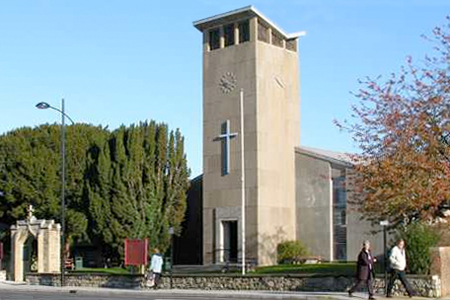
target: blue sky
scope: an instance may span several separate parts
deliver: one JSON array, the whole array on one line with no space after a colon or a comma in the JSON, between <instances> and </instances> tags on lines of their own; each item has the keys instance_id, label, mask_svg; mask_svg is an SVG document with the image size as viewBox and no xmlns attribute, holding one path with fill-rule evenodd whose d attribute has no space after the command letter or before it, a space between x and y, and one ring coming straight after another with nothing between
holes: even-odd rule
<instances>
[{"instance_id":1,"label":"blue sky","mask_svg":"<svg viewBox=\"0 0 450 300\"><path fill-rule=\"evenodd\" d=\"M332 120L350 117L350 105L356 101L349 93L358 89L358 79L367 76L387 75L398 70L409 54L419 61L433 46L419 36L430 33L434 27L445 23L445 17L450 14L450 1L444 0L256 0L252 2L235 0L123 1L102 0L90 1L5 0L0 3L0 134L19 127L59 122L59 115L53 111L39 111L33 106L42 100L59 107L61 98L66 98L66 112L76 121L115 128L148 119L169 123L170 128L180 128L186 139L186 151L193 176L200 174L202 166L202 90L201 34L192 25L193 21L252 4L286 32L307 31L307 35L300 40L301 90L301 145L346 152L356 151L349 137L334 126Z\"/></svg>"}]
</instances>

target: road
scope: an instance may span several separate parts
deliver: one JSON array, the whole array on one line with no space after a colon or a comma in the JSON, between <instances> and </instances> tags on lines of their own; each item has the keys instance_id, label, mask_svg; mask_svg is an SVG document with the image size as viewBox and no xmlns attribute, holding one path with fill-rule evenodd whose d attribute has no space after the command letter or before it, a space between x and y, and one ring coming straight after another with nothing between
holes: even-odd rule
<instances>
[{"instance_id":1,"label":"road","mask_svg":"<svg viewBox=\"0 0 450 300\"><path fill-rule=\"evenodd\" d=\"M77 300L127 300L136 299L159 300L231 300L266 299L270 300L287 299L314 300L349 300L347 296L335 294L326 294L324 295L300 293L296 292L292 293L273 292L265 291L219 291L197 290L133 290L87 287L63 287L65 288L42 286L33 286L24 284L4 283L0 283L0 300Z\"/></svg>"},{"instance_id":2,"label":"road","mask_svg":"<svg viewBox=\"0 0 450 300\"><path fill-rule=\"evenodd\" d=\"M230 291L192 290L141 290L86 287L55 287L41 286L0 282L0 300L130 300L134 299L161 300L245 300L253 299L282 300L290 299L294 300L349 300L347 293L319 292L286 292L264 291ZM367 293L356 293L353 300L363 300L367 299ZM425 300L426 298L415 297L414 300ZM388 300L381 297L377 297L378 300ZM398 297L399 300L406 299L403 297ZM450 296L449 298L440 300L450 300Z\"/></svg>"},{"instance_id":3,"label":"road","mask_svg":"<svg viewBox=\"0 0 450 300\"><path fill-rule=\"evenodd\" d=\"M84 300L126 300L135 299L158 300L205 300L209 299L220 300L226 300L231 299L227 296L219 297L216 295L207 296L209 295L164 295L157 292L153 293L132 293L134 294L116 292L112 293L81 291L74 292L66 291L28 291L0 290L0 299L4 300L73 300L77 299ZM250 299L248 298L232 298L235 299Z\"/></svg>"}]
</instances>

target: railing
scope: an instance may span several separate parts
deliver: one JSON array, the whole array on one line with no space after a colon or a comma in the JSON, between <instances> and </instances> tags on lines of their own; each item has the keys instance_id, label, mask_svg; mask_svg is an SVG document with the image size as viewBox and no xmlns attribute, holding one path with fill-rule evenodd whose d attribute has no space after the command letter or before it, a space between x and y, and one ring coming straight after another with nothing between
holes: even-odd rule
<instances>
[{"instance_id":1,"label":"railing","mask_svg":"<svg viewBox=\"0 0 450 300\"><path fill-rule=\"evenodd\" d=\"M231 266L237 267L239 270L240 266L239 258L237 257L234 259L230 259L230 254L231 250L230 249L220 248L221 249L216 249L212 252L209 254L213 253L213 263L219 265L221 265L221 269L220 269L222 273L226 273L231 270L230 269ZM254 269L257 264L256 259L252 258L246 258L245 261L245 265L246 271L250 271L254 270Z\"/></svg>"}]
</instances>

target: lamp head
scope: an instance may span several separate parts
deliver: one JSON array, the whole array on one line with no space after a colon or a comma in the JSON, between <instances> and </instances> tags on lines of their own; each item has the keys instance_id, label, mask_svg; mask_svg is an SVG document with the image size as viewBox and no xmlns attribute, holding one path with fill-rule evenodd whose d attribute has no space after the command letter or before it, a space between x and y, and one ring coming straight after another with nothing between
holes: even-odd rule
<instances>
[{"instance_id":1,"label":"lamp head","mask_svg":"<svg viewBox=\"0 0 450 300\"><path fill-rule=\"evenodd\" d=\"M47 109L51 106L47 103L45 102L41 102L37 104L36 103L36 108L41 109Z\"/></svg>"}]
</instances>

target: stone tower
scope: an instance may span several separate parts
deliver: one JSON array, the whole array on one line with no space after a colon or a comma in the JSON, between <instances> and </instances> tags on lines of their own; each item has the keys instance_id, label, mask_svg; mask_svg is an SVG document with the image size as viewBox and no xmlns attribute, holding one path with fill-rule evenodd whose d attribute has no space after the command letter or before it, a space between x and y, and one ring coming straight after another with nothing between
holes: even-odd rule
<instances>
[{"instance_id":1,"label":"stone tower","mask_svg":"<svg viewBox=\"0 0 450 300\"><path fill-rule=\"evenodd\" d=\"M240 95L241 90L244 98L245 194L246 198L245 216L246 259L254 260L260 265L276 263L276 246L282 240L294 240L296 235L295 196L295 147L300 145L300 111L297 40L303 33L287 34L251 6L243 8L195 22L194 26L203 33L203 222L203 263L208 264L229 261L241 261L242 254L241 181Z\"/></svg>"}]
</instances>

